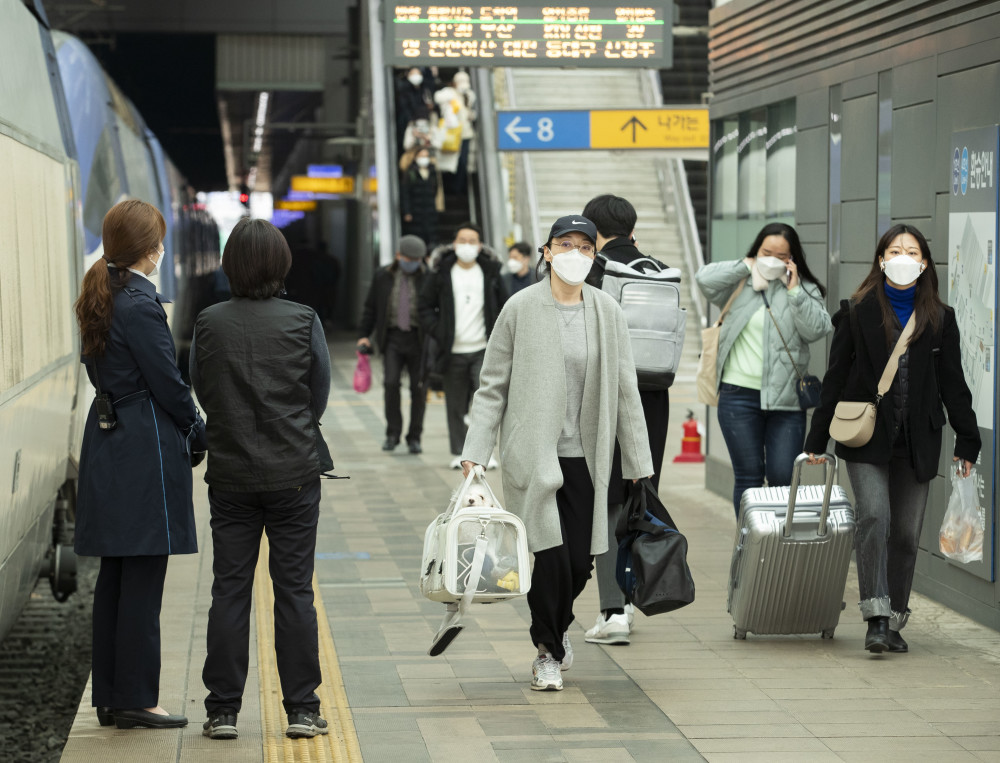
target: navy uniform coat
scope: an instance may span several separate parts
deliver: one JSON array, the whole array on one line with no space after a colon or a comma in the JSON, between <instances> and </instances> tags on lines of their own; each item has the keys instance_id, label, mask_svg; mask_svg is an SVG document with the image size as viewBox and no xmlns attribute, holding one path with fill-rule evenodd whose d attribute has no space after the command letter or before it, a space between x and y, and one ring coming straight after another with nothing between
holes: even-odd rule
<instances>
[{"instance_id":1,"label":"navy uniform coat","mask_svg":"<svg viewBox=\"0 0 1000 763\"><path fill-rule=\"evenodd\" d=\"M193 511L190 450L205 450L205 428L176 364L174 344L153 283L132 272L124 288L114 290L114 308L105 354L97 359L101 390L114 400L118 426L110 431L98 428L96 404L92 404L86 424L81 455L75 540L76 553L86 556L136 556L197 553L197 542ZM95 382L95 359L83 357L91 383Z\"/></svg>"}]
</instances>

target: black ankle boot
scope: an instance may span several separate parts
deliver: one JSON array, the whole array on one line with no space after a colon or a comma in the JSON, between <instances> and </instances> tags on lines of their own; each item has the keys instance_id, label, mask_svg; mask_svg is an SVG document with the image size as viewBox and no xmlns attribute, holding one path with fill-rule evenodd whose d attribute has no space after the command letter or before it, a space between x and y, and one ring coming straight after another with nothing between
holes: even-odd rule
<instances>
[{"instance_id":1,"label":"black ankle boot","mask_svg":"<svg viewBox=\"0 0 1000 763\"><path fill-rule=\"evenodd\" d=\"M881 653L887 651L889 648L888 626L889 618L885 616L878 616L868 619L868 628L865 640L865 649L873 653Z\"/></svg>"},{"instance_id":2,"label":"black ankle boot","mask_svg":"<svg viewBox=\"0 0 1000 763\"><path fill-rule=\"evenodd\" d=\"M904 653L908 652L908 644L901 636L899 632L890 629L888 632L888 651L895 653Z\"/></svg>"}]
</instances>

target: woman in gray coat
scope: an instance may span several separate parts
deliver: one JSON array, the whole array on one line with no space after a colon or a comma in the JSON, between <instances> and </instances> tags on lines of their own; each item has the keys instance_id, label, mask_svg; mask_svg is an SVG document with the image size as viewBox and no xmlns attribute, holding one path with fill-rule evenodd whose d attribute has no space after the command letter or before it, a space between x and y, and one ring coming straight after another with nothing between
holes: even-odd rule
<instances>
[{"instance_id":1,"label":"woman in gray coat","mask_svg":"<svg viewBox=\"0 0 1000 763\"><path fill-rule=\"evenodd\" d=\"M832 323L824 304L825 290L809 270L795 229L784 223L771 223L762 228L743 260L710 263L696 273L697 284L708 300L721 308L735 295L720 334L716 373L719 387L718 420L733 464L734 474L733 504L738 518L744 490L765 484L776 486L789 485L795 457L802 451L806 420L796 392L798 373L806 374L810 360L809 345L832 331Z\"/></svg>"},{"instance_id":2,"label":"woman in gray coat","mask_svg":"<svg viewBox=\"0 0 1000 763\"><path fill-rule=\"evenodd\" d=\"M534 690L562 690L561 672L573 663L567 629L574 618L573 603L590 577L593 556L608 550L606 498L616 435L621 444L623 476L632 480L651 475L653 468L625 319L618 304L608 295L583 283L595 255L596 227L580 215L557 219L542 249L546 278L512 296L500 314L487 345L479 388L474 398L462 458L466 476L475 465L488 463L498 435L504 494L508 509L524 520L534 564L528 602L532 618L530 635L539 652L532 666Z\"/></svg>"}]
</instances>

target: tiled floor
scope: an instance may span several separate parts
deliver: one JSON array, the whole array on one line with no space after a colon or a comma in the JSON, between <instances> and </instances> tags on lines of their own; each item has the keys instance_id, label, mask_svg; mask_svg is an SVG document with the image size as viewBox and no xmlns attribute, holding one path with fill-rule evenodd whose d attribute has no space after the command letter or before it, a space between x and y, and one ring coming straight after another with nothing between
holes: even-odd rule
<instances>
[{"instance_id":1,"label":"tiled floor","mask_svg":"<svg viewBox=\"0 0 1000 763\"><path fill-rule=\"evenodd\" d=\"M675 613L645 619L640 613L630 647L586 645L582 636L598 612L594 581L576 603L578 622L570 629L576 655L563 692L532 692L528 686L534 650L529 640L526 602L475 606L463 632L442 657L425 655L444 608L421 597L417 585L424 530L458 484L458 473L449 471L443 402L435 399L428 408L423 456L380 452L383 433L379 376L368 395L356 395L350 386L354 355L348 343L333 344L335 390L323 424L339 473L351 475L350 481L326 482L316 567L365 763L435 761L775 761L1000 760L1000 635L917 595L906 632L910 654L873 657L862 649L864 627L852 603L858 599L853 569L845 598L850 603L832 642L815 636L734 638L725 598L734 523L730 504L704 489L704 471L699 465L673 465L669 460L679 449L681 416L694 404L692 387L681 382L672 391L672 423L661 494L688 538L698 601ZM208 551L170 565L168 600L192 611L172 625L191 647L164 653L166 703L183 700L192 720L201 717L200 671L210 563ZM238 757L199 737L200 724L162 738L162 754L149 760L253 760L254 687L249 686ZM99 731L88 707L78 720L73 734L114 744L123 734ZM72 751L84 749L70 742L64 761L95 760ZM169 673L188 679L183 688L165 677ZM499 473L490 472L491 484L500 491Z\"/></svg>"}]
</instances>

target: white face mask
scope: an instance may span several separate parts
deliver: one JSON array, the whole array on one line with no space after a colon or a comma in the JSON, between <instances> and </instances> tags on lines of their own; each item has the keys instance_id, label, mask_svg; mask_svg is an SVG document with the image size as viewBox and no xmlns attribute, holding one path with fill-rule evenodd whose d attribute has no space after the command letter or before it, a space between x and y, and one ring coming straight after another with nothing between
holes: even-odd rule
<instances>
[{"instance_id":1,"label":"white face mask","mask_svg":"<svg viewBox=\"0 0 1000 763\"><path fill-rule=\"evenodd\" d=\"M889 260L883 260L883 270L887 278L896 284L903 285L908 285L916 281L923 271L923 264L917 262L908 255L899 255Z\"/></svg>"},{"instance_id":2,"label":"white face mask","mask_svg":"<svg viewBox=\"0 0 1000 763\"><path fill-rule=\"evenodd\" d=\"M477 259L479 252L479 246L474 244L462 243L455 245L455 252L459 260L465 263L469 263L473 262Z\"/></svg>"},{"instance_id":3,"label":"white face mask","mask_svg":"<svg viewBox=\"0 0 1000 763\"><path fill-rule=\"evenodd\" d=\"M417 157L416 162L417 166L421 168L426 168L430 165L430 161L429 157Z\"/></svg>"},{"instance_id":4,"label":"white face mask","mask_svg":"<svg viewBox=\"0 0 1000 763\"><path fill-rule=\"evenodd\" d=\"M408 76L407 79L414 87L418 87L422 84L423 80L423 76L419 73L415 73Z\"/></svg>"},{"instance_id":5,"label":"white face mask","mask_svg":"<svg viewBox=\"0 0 1000 763\"><path fill-rule=\"evenodd\" d=\"M151 255L146 257L153 262L154 266L152 270L147 275L148 279L156 276L159 274L160 270L159 264L162 259L162 254L158 253L158 259L154 261Z\"/></svg>"},{"instance_id":6,"label":"white face mask","mask_svg":"<svg viewBox=\"0 0 1000 763\"><path fill-rule=\"evenodd\" d=\"M523 265L522 260L512 257L507 261L507 267L509 271L514 274L518 274L522 269Z\"/></svg>"},{"instance_id":7,"label":"white face mask","mask_svg":"<svg viewBox=\"0 0 1000 763\"><path fill-rule=\"evenodd\" d=\"M756 257L756 268L759 274L766 280L770 281L781 277L786 274L787 267L784 261L776 257L760 255Z\"/></svg>"},{"instance_id":8,"label":"white face mask","mask_svg":"<svg viewBox=\"0 0 1000 763\"><path fill-rule=\"evenodd\" d=\"M578 248L567 252L562 252L554 255L551 261L551 265L557 276L567 285L574 286L582 284L590 272L593 265L594 260L581 253Z\"/></svg>"}]
</instances>

